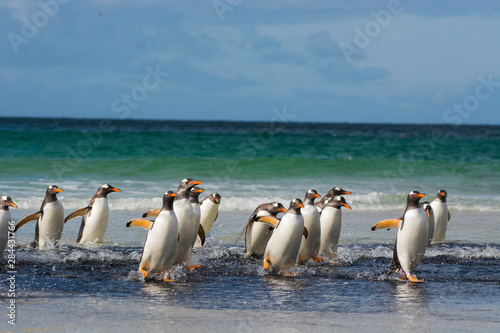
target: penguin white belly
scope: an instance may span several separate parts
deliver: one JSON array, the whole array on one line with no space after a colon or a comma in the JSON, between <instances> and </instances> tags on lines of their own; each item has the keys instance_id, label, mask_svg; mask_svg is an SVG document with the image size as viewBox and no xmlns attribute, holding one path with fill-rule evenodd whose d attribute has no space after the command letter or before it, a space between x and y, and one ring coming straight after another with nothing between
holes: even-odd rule
<instances>
[{"instance_id":1,"label":"penguin white belly","mask_svg":"<svg viewBox=\"0 0 500 333\"><path fill-rule=\"evenodd\" d=\"M329 258L332 258L336 256L337 248L338 243L341 230L342 210L331 207L326 207L322 212L320 217L321 231L321 243L319 251Z\"/></svg>"},{"instance_id":2,"label":"penguin white belly","mask_svg":"<svg viewBox=\"0 0 500 333\"><path fill-rule=\"evenodd\" d=\"M428 239L428 218L423 209L413 209L405 213L403 224L398 230L397 237L397 254L402 268L407 275L415 268L418 266L426 251Z\"/></svg>"},{"instance_id":3,"label":"penguin white belly","mask_svg":"<svg viewBox=\"0 0 500 333\"><path fill-rule=\"evenodd\" d=\"M217 216L218 212L218 205L213 203L209 200L208 200L201 205L200 204L201 215L200 219L200 223L202 226L206 234L210 231Z\"/></svg>"},{"instance_id":4,"label":"penguin white belly","mask_svg":"<svg viewBox=\"0 0 500 333\"><path fill-rule=\"evenodd\" d=\"M193 211L194 217L194 222L193 235L191 243L191 247L193 246L196 241L199 229L200 223L201 212L199 204L195 203L197 204L192 204Z\"/></svg>"},{"instance_id":5,"label":"penguin white belly","mask_svg":"<svg viewBox=\"0 0 500 333\"><path fill-rule=\"evenodd\" d=\"M88 242L103 243L103 237L108 225L109 215L109 211L108 200L105 198L97 198L94 202L91 210L85 217L85 223L81 238L80 243Z\"/></svg>"},{"instance_id":6,"label":"penguin white belly","mask_svg":"<svg viewBox=\"0 0 500 333\"><path fill-rule=\"evenodd\" d=\"M432 209L434 213L435 220L435 224L433 240L436 241L444 241L448 222L448 212L447 203L437 202L433 201L431 204Z\"/></svg>"},{"instance_id":7,"label":"penguin white belly","mask_svg":"<svg viewBox=\"0 0 500 333\"><path fill-rule=\"evenodd\" d=\"M269 224L261 222L254 222L249 225L247 230L246 237L246 246L248 255L255 255L260 256L264 255L265 250L268 243L273 233L273 229Z\"/></svg>"},{"instance_id":8,"label":"penguin white belly","mask_svg":"<svg viewBox=\"0 0 500 333\"><path fill-rule=\"evenodd\" d=\"M140 267L153 273L161 273L167 270L172 266L177 244L178 226L177 219L173 211L161 211L155 221L152 228L148 232L148 233L141 258Z\"/></svg>"},{"instance_id":9,"label":"penguin white belly","mask_svg":"<svg viewBox=\"0 0 500 333\"><path fill-rule=\"evenodd\" d=\"M174 211L178 221L178 227L179 241L178 241L174 258L174 264L188 261L191 250L191 244L192 238L194 231L194 213L190 202L188 198L174 201L173 206Z\"/></svg>"},{"instance_id":10,"label":"penguin white belly","mask_svg":"<svg viewBox=\"0 0 500 333\"><path fill-rule=\"evenodd\" d=\"M9 210L0 210L0 262L2 258L6 247L8 242L9 222L12 221L11 214Z\"/></svg>"},{"instance_id":11,"label":"penguin white belly","mask_svg":"<svg viewBox=\"0 0 500 333\"><path fill-rule=\"evenodd\" d=\"M429 216L430 214L429 221L428 239L428 244L430 244L433 239L434 235L435 225L435 218L434 213L431 209Z\"/></svg>"},{"instance_id":12,"label":"penguin white belly","mask_svg":"<svg viewBox=\"0 0 500 333\"><path fill-rule=\"evenodd\" d=\"M62 205L60 201L55 201L45 205L43 209L43 215L39 218L38 222L38 248L45 248L50 243L55 244L61 237L64 226L64 210Z\"/></svg>"},{"instance_id":13,"label":"penguin white belly","mask_svg":"<svg viewBox=\"0 0 500 333\"><path fill-rule=\"evenodd\" d=\"M264 256L267 261L268 259L272 266L278 269L285 269L294 267L296 263L304 228L304 220L301 215L289 214L284 216L279 225L274 231L267 245Z\"/></svg>"},{"instance_id":14,"label":"penguin white belly","mask_svg":"<svg viewBox=\"0 0 500 333\"><path fill-rule=\"evenodd\" d=\"M321 240L321 229L320 216L318 211L314 205L307 205L301 210L304 220L304 225L308 232L308 238L302 238L298 256L297 259L297 263L299 263L315 257L317 256L320 248Z\"/></svg>"}]
</instances>

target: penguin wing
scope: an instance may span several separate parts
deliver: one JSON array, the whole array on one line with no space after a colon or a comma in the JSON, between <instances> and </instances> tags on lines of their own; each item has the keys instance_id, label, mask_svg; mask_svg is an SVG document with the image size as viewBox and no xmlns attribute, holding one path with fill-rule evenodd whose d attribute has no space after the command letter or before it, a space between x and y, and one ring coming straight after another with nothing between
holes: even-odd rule
<instances>
[{"instance_id":1,"label":"penguin wing","mask_svg":"<svg viewBox=\"0 0 500 333\"><path fill-rule=\"evenodd\" d=\"M371 230L373 231L384 228L390 229L391 228L398 228L400 222L402 222L402 217L398 219L387 219L376 223L372 226Z\"/></svg>"},{"instance_id":2,"label":"penguin wing","mask_svg":"<svg viewBox=\"0 0 500 333\"><path fill-rule=\"evenodd\" d=\"M262 222L270 224L272 227L276 228L277 225L279 221L280 220L276 218L271 216L263 216L258 218L254 221L261 222Z\"/></svg>"},{"instance_id":3,"label":"penguin wing","mask_svg":"<svg viewBox=\"0 0 500 333\"><path fill-rule=\"evenodd\" d=\"M451 215L449 211L448 212L448 221L450 221Z\"/></svg>"},{"instance_id":4,"label":"penguin wing","mask_svg":"<svg viewBox=\"0 0 500 333\"><path fill-rule=\"evenodd\" d=\"M205 232L203 227L200 223L198 233L199 238L200 236L201 245L203 246L205 242Z\"/></svg>"},{"instance_id":5,"label":"penguin wing","mask_svg":"<svg viewBox=\"0 0 500 333\"><path fill-rule=\"evenodd\" d=\"M235 242L236 243L238 242L241 237L247 230L251 223L253 223L257 217L257 213L256 215L255 211L245 225L242 231L239 236Z\"/></svg>"},{"instance_id":6,"label":"penguin wing","mask_svg":"<svg viewBox=\"0 0 500 333\"><path fill-rule=\"evenodd\" d=\"M88 206L77 210L68 215L64 220L64 223L76 217L82 216L88 213L92 208L92 206Z\"/></svg>"},{"instance_id":7,"label":"penguin wing","mask_svg":"<svg viewBox=\"0 0 500 333\"><path fill-rule=\"evenodd\" d=\"M154 222L146 219L133 219L129 221L128 221L126 225L128 227L132 227L130 226L137 227L141 227L148 230L152 227L153 223Z\"/></svg>"},{"instance_id":8,"label":"penguin wing","mask_svg":"<svg viewBox=\"0 0 500 333\"><path fill-rule=\"evenodd\" d=\"M142 215L143 218L150 217L157 217L159 215L160 209L152 209L154 210L150 210L146 212Z\"/></svg>"},{"instance_id":9,"label":"penguin wing","mask_svg":"<svg viewBox=\"0 0 500 333\"><path fill-rule=\"evenodd\" d=\"M15 232L22 226L31 221L39 219L42 215L43 214L42 211L38 211L38 212L33 213L23 218L16 224L14 232Z\"/></svg>"},{"instance_id":10,"label":"penguin wing","mask_svg":"<svg viewBox=\"0 0 500 333\"><path fill-rule=\"evenodd\" d=\"M303 235L305 238L306 240L308 237L308 231L306 227L304 227L303 231Z\"/></svg>"}]
</instances>

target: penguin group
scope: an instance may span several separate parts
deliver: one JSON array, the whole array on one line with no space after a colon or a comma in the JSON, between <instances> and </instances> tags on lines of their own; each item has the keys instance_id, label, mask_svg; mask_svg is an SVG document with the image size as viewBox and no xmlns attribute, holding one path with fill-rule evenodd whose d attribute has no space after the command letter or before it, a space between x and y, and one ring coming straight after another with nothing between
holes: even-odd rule
<instances>
[{"instance_id":1,"label":"penguin group","mask_svg":"<svg viewBox=\"0 0 500 333\"><path fill-rule=\"evenodd\" d=\"M245 235L245 256L261 258L263 270L292 275L295 268L310 261L317 262L335 263L342 222L342 208L351 209L344 196L352 193L339 187L332 187L323 198L315 189L308 190L303 199L297 198L291 200L287 208L280 202L261 203L251 214L240 236ZM147 230L138 270L145 280L156 274L165 281L173 280L169 273L174 265L181 265L190 270L200 267L191 261L191 252L194 247L204 246L206 236L217 218L221 197L219 193L213 193L200 201L199 197L204 191L199 180L185 178L180 182L176 191L166 191L162 197L162 208L146 211L141 217L128 221L125 227L141 227ZM387 219L374 224L371 230L397 228L392 262L386 274L398 273L411 282L422 282L412 272L420 263L430 242L443 242L450 217L447 204L447 192L441 189L431 202L419 202L426 195L417 191L412 191L407 195L406 206L402 216L396 219ZM77 217L82 218L76 243L102 244L109 219L108 194L122 191L108 184L99 187L87 206L74 211L65 217L63 206L56 196L64 190L55 185L48 186L39 211L28 215L17 222L14 231L31 221L35 221L35 238L32 246L41 249L55 245L60 240L65 223ZM0 196L0 259L8 243L9 226L13 223L9 209L18 207L9 196Z\"/></svg>"}]
</instances>

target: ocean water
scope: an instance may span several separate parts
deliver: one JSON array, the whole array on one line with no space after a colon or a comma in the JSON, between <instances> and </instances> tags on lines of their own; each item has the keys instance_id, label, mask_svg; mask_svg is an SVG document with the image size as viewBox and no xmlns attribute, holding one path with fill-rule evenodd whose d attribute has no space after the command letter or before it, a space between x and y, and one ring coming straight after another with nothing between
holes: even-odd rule
<instances>
[{"instance_id":1,"label":"ocean water","mask_svg":"<svg viewBox=\"0 0 500 333\"><path fill-rule=\"evenodd\" d=\"M101 184L108 183L123 190L109 195L110 221L103 246L81 246L75 244L80 222L77 218L66 224L61 242L54 249L40 250L28 248L34 236L34 222L22 227L16 235L16 326L8 325L9 285L6 262L0 276L0 299L4 314L0 324L1 330L32 329L62 331L135 331L139 329L169 328L173 331L199 330L235 332L336 330L345 331L398 331L402 329L425 331L500 331L500 126L436 126L426 125L209 122L2 118L0 122L2 145L0 152L0 195L10 195L20 209L11 209L15 221L39 209L47 186L54 183L64 190L59 196L67 214L86 205ZM334 185L353 192L346 199L353 209L343 211L343 223L337 264L309 264L299 268L296 277L285 277L264 272L261 261L244 257L244 242L234 243L251 212L260 203L280 200L286 207L291 199L303 196L310 187L324 195ZM175 268L176 283L144 282L136 272L146 234L145 230L125 228L127 220L139 217L145 210L161 207L161 195L168 190L175 190L180 180L187 177L202 180L206 195L217 191L223 197L218 216L205 247L194 249L193 260L202 266L194 271ZM452 217L445 242L431 245L415 274L426 283L417 285L398 281L397 276L382 275L391 262L395 231L370 231L372 224L382 219L399 217L404 210L406 194L413 189L426 193L426 200L432 200L440 189L446 189Z\"/></svg>"}]
</instances>

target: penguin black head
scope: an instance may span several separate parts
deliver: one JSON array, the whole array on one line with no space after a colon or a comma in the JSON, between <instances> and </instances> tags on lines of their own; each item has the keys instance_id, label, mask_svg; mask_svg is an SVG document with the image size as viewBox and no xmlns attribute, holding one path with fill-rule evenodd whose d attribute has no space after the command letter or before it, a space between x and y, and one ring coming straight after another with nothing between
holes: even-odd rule
<instances>
[{"instance_id":1,"label":"penguin black head","mask_svg":"<svg viewBox=\"0 0 500 333\"><path fill-rule=\"evenodd\" d=\"M179 185L178 190L187 190L194 186L202 184L202 182L201 181L197 181L193 179L189 178L186 178L182 180Z\"/></svg>"},{"instance_id":2,"label":"penguin black head","mask_svg":"<svg viewBox=\"0 0 500 333\"><path fill-rule=\"evenodd\" d=\"M9 196L1 196L0 199L0 210L8 210L10 206L14 208L18 208L18 207L12 200Z\"/></svg>"},{"instance_id":3,"label":"penguin black head","mask_svg":"<svg viewBox=\"0 0 500 333\"><path fill-rule=\"evenodd\" d=\"M51 185L49 186L48 187L46 193L49 194L57 195L55 194L60 193L64 191L57 186L55 185Z\"/></svg>"},{"instance_id":4,"label":"penguin black head","mask_svg":"<svg viewBox=\"0 0 500 333\"><path fill-rule=\"evenodd\" d=\"M104 185L100 186L96 193L96 196L101 197L107 197L108 194L112 192L121 192L121 190L112 186L108 184L102 184Z\"/></svg>"},{"instance_id":5,"label":"penguin black head","mask_svg":"<svg viewBox=\"0 0 500 333\"><path fill-rule=\"evenodd\" d=\"M212 194L208 197L209 199L210 200L216 204L220 204L221 200L221 197L219 193L214 193Z\"/></svg>"},{"instance_id":6,"label":"penguin black head","mask_svg":"<svg viewBox=\"0 0 500 333\"><path fill-rule=\"evenodd\" d=\"M413 191L409 193L407 197L407 208L418 208L420 207L419 204L420 199L424 197L426 195L423 193L421 193L417 191Z\"/></svg>"},{"instance_id":7,"label":"penguin black head","mask_svg":"<svg viewBox=\"0 0 500 333\"><path fill-rule=\"evenodd\" d=\"M294 198L290 203L290 205L288 209L287 208L287 213L296 214L301 214L301 213L300 209L305 207L304 206L302 200L298 198Z\"/></svg>"},{"instance_id":8,"label":"penguin black head","mask_svg":"<svg viewBox=\"0 0 500 333\"><path fill-rule=\"evenodd\" d=\"M350 205L348 205L344 197L340 196L335 196L335 197L327 202L327 206L331 206L337 209L339 209L343 206L351 210L351 209Z\"/></svg>"},{"instance_id":9,"label":"penguin black head","mask_svg":"<svg viewBox=\"0 0 500 333\"><path fill-rule=\"evenodd\" d=\"M447 197L447 193L446 190L440 190L438 193L436 198L442 202L446 202Z\"/></svg>"},{"instance_id":10,"label":"penguin black head","mask_svg":"<svg viewBox=\"0 0 500 333\"><path fill-rule=\"evenodd\" d=\"M331 189L329 191L325 197L329 197L331 198L342 195L351 195L351 192L343 190L343 189L337 186L338 187L334 187Z\"/></svg>"},{"instance_id":11,"label":"penguin black head","mask_svg":"<svg viewBox=\"0 0 500 333\"><path fill-rule=\"evenodd\" d=\"M286 213L287 211L284 206L280 203L276 202L273 202L272 205L273 206L269 209L268 210L269 213L273 215L276 215L281 212Z\"/></svg>"},{"instance_id":12,"label":"penguin black head","mask_svg":"<svg viewBox=\"0 0 500 333\"><path fill-rule=\"evenodd\" d=\"M304 204L313 204L315 199L319 197L321 197L320 196L315 189L309 189L311 190L307 191L304 199Z\"/></svg>"},{"instance_id":13,"label":"penguin black head","mask_svg":"<svg viewBox=\"0 0 500 333\"><path fill-rule=\"evenodd\" d=\"M196 187L191 187L190 192L189 190L189 195L190 201L194 203L198 203L198 198L200 194L204 192L204 189L200 188Z\"/></svg>"},{"instance_id":14,"label":"penguin black head","mask_svg":"<svg viewBox=\"0 0 500 333\"><path fill-rule=\"evenodd\" d=\"M163 199L163 205L162 210L172 210L173 208L173 202L176 196L176 193L171 191L168 191L164 194Z\"/></svg>"}]
</instances>

